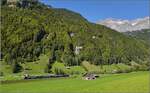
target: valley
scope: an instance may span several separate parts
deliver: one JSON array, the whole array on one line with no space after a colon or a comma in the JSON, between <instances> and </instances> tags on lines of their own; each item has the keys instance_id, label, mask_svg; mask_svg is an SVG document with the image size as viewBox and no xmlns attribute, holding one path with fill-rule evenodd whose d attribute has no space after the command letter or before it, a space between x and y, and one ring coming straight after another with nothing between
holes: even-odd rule
<instances>
[{"instance_id":1,"label":"valley","mask_svg":"<svg viewBox=\"0 0 150 93\"><path fill-rule=\"evenodd\" d=\"M94 23L86 19L85 15L78 13L66 8L56 8L50 5L43 1L37 0L1 0L1 39L0 62L0 93L63 93L124 93L149 93L149 81L150 59L150 38L148 24L149 17L145 17L144 19L139 19L131 21L119 20L105 20L101 23ZM105 11L101 11L102 15Z\"/></svg>"}]
</instances>

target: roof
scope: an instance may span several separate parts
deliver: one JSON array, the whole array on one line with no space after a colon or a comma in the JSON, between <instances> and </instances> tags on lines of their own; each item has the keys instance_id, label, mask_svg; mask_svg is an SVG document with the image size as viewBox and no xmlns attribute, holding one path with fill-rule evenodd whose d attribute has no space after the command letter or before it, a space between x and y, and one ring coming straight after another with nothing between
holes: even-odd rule
<instances>
[{"instance_id":1,"label":"roof","mask_svg":"<svg viewBox=\"0 0 150 93\"><path fill-rule=\"evenodd\" d=\"M85 77L93 77L97 76L97 75L90 73L86 73L82 76Z\"/></svg>"}]
</instances>

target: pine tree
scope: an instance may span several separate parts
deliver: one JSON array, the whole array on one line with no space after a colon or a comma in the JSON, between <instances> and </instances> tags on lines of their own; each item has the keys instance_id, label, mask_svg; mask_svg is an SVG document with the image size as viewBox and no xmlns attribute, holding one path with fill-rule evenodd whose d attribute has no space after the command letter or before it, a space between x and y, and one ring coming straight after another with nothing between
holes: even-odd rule
<instances>
[{"instance_id":1,"label":"pine tree","mask_svg":"<svg viewBox=\"0 0 150 93\"><path fill-rule=\"evenodd\" d=\"M16 62L13 62L12 68L12 72L15 73L17 73L21 71L22 69L22 68L19 63L15 61Z\"/></svg>"}]
</instances>

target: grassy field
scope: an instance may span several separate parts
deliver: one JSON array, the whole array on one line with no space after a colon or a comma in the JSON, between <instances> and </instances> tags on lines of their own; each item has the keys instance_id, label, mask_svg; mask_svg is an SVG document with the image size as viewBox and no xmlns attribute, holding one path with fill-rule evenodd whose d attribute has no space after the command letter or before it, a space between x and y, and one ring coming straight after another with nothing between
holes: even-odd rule
<instances>
[{"instance_id":1,"label":"grassy field","mask_svg":"<svg viewBox=\"0 0 150 93\"><path fill-rule=\"evenodd\" d=\"M113 93L148 93L150 92L149 89L150 85L149 84L149 72L147 71L143 72L135 72L120 74L112 74L104 75L99 78L95 80L88 81L84 80L80 77L72 78L51 79L35 80L30 80L13 83L10 83L2 84L0 89L1 89L0 93L90 93Z\"/></svg>"},{"instance_id":2,"label":"grassy field","mask_svg":"<svg viewBox=\"0 0 150 93\"><path fill-rule=\"evenodd\" d=\"M65 64L60 62L56 62L52 65L51 74L56 74L55 72L55 68L60 69L65 73L67 74L74 75L72 74L76 75L80 75L86 72L90 72L100 74L106 73L104 74L119 73L123 73L135 71L142 71L144 71L140 69L136 70L135 69L135 67L124 64L121 63L117 64L108 65L98 66L91 64L90 63L90 62L85 61L79 66L70 66L68 70L66 65L65 67ZM6 62L2 61L4 60L0 61L0 72L4 73L0 76L0 80L2 81L9 80L19 80L23 78L21 77L25 74L34 75L42 75L49 74L45 72L45 69L49 59L50 58L46 55L41 55L39 58L39 60L32 62L27 62L20 64L23 68L21 72L17 73L12 73L12 69L11 65L6 64ZM142 67L145 68L147 67ZM138 68L140 68L139 66Z\"/></svg>"},{"instance_id":3,"label":"grassy field","mask_svg":"<svg viewBox=\"0 0 150 93\"><path fill-rule=\"evenodd\" d=\"M46 55L41 55L39 58L39 60L32 62L25 62L24 64L20 64L24 69L28 69L29 70L25 70L20 73L23 74L21 73L35 74L43 74L44 72L44 67L45 69L47 62L48 64L48 56ZM10 65L4 64L7 62L1 61L0 62L0 67L1 65L0 71L3 71L4 75L8 75L12 74L12 69Z\"/></svg>"}]
</instances>

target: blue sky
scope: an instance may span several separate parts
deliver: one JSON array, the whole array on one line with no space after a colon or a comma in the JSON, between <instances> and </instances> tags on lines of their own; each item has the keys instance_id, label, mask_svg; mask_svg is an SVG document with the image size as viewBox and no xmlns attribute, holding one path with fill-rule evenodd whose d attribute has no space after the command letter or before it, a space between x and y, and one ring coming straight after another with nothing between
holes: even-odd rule
<instances>
[{"instance_id":1,"label":"blue sky","mask_svg":"<svg viewBox=\"0 0 150 93\"><path fill-rule=\"evenodd\" d=\"M130 20L132 19L141 18L147 16L149 16L150 0L39 0L42 2L53 7L58 8L66 8L68 9L79 13L87 19L92 22L97 22L95 21L102 20L108 18L126 19Z\"/></svg>"}]
</instances>

